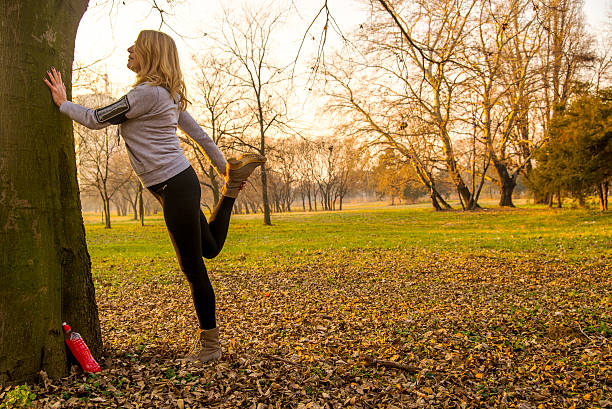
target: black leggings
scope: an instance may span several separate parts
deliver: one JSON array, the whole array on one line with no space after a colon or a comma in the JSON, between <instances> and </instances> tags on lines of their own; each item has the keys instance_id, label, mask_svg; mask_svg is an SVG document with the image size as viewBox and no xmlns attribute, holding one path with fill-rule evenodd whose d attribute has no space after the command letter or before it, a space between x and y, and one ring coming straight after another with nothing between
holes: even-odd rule
<instances>
[{"instance_id":1,"label":"black leggings","mask_svg":"<svg viewBox=\"0 0 612 409\"><path fill-rule=\"evenodd\" d=\"M235 199L223 196L219 201L208 222L200 208L200 197L201 193L200 184L195 172L191 166L184 171L162 183L147 187L162 205L166 225L177 255L180 267L189 282L196 312L201 329L211 329L216 327L215 310L215 295L203 261L203 257L210 259L218 255L223 247L227 235L231 213Z\"/></svg>"}]
</instances>

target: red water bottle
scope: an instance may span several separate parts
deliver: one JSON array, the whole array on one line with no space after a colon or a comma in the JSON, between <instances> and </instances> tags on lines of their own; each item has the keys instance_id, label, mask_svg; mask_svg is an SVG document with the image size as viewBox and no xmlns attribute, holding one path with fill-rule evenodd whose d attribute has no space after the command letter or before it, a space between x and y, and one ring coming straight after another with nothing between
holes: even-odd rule
<instances>
[{"instance_id":1,"label":"red water bottle","mask_svg":"<svg viewBox=\"0 0 612 409\"><path fill-rule=\"evenodd\" d=\"M70 350L81 366L84 371L92 373L99 372L101 369L99 365L95 360L82 338L78 333L72 331L70 326L65 322L62 324L65 337L65 341Z\"/></svg>"}]
</instances>

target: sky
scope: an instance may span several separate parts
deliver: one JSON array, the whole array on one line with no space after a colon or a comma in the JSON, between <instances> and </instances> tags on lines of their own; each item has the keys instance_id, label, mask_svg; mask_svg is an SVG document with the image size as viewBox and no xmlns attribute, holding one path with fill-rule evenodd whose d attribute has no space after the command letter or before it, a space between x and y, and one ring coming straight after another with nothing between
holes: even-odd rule
<instances>
[{"instance_id":1,"label":"sky","mask_svg":"<svg viewBox=\"0 0 612 409\"><path fill-rule=\"evenodd\" d=\"M168 33L175 39L179 52L181 67L187 82L188 96L198 70L192 60L193 56L200 56L210 52L211 36L220 27L224 8L234 13L241 13L243 7L261 7L266 3L270 9L275 5L288 9L287 17L274 36L275 43L272 49L272 58L279 65L289 64L296 58L300 44L308 27L323 4L323 0L207 0L179 0L172 10L173 16L168 16L168 25L162 26L161 30ZM116 96L120 96L131 88L135 75L126 68L128 54L126 50L135 40L139 32L144 29L160 29L159 12L151 11L150 0L131 0L117 10L108 10L112 0L91 0L89 8L81 21L77 34L75 49L75 65L86 66L101 60L92 67L98 72L107 72L112 85L111 92ZM310 91L307 83L298 79L294 83L293 102L289 104L289 113L299 128L308 129L311 135L320 135L329 131L330 123L317 112L316 96ZM367 13L357 0L330 0L329 7L344 33L348 33L367 17ZM300 52L299 66L306 69L308 60L315 52L317 42L309 38ZM326 53L342 44L341 37L332 32L327 38ZM197 106L191 106L190 111L197 119L200 115ZM312 32L318 41L321 25L317 25ZM75 89L74 95L91 92L86 89Z\"/></svg>"},{"instance_id":2,"label":"sky","mask_svg":"<svg viewBox=\"0 0 612 409\"><path fill-rule=\"evenodd\" d=\"M211 35L220 27L223 7L233 13L241 13L241 7L282 7L290 11L274 37L273 58L279 63L289 63L296 57L300 43L309 25L323 4L323 0L174 0L176 4L167 18L168 25L160 28L171 35L176 41L181 61L182 69L188 84L194 79L197 69L191 57L210 53ZM126 68L128 49L142 29L160 29L159 13L151 10L151 0L131 0L127 1L115 0L91 0L89 8L81 21L77 34L75 49L75 65L89 65L97 61L93 66L98 72L108 72L113 94L118 96L130 89L135 78L133 73ZM327 0L332 13L343 33L349 33L367 17L368 13L363 2L352 0ZM595 33L611 22L612 0L584 0L584 9L588 28ZM296 91L302 96L300 109L305 121L313 121L317 114L314 110L304 109L307 105L315 105L311 93L307 92L308 85L302 83ZM306 60L315 53L316 42L309 38L300 54L300 66L306 66ZM326 53L342 44L340 36L333 32L327 37ZM312 30L317 39L322 29L320 25ZM75 89L75 95L88 91ZM111 4L120 6L110 11Z\"/></svg>"},{"instance_id":3,"label":"sky","mask_svg":"<svg viewBox=\"0 0 612 409\"><path fill-rule=\"evenodd\" d=\"M75 59L79 64L86 65L98 60L104 59L97 67L108 70L113 82L130 84L134 77L125 67L127 60L127 48L132 45L139 32L144 29L160 29L160 20L159 13L151 11L150 2L145 0L131 0L117 11L109 12L109 0L91 0L90 6L81 21L77 35L75 50ZM181 0L173 10L173 16L168 16L168 25L162 26L161 30L173 36L176 41L185 75L189 77L190 68L194 68L191 62L192 55L200 55L206 53L210 35L220 26L223 8L239 13L243 3L248 7L259 7L267 2L260 0L227 0L221 1ZM297 54L300 43L308 26L323 3L321 0L279 0L269 4L284 4L290 11L286 20L275 35L274 58L281 60L293 60ZM344 31L348 32L367 15L355 0L330 0L330 7L332 12ZM334 46L340 43L339 36L333 35L329 39L329 45ZM312 47L299 54L305 58L313 52Z\"/></svg>"},{"instance_id":4,"label":"sky","mask_svg":"<svg viewBox=\"0 0 612 409\"><path fill-rule=\"evenodd\" d=\"M78 30L75 54L76 60L85 64L104 58L104 64L116 80L129 82L130 72L123 72L127 55L126 49L132 44L141 29L159 29L160 23L159 14L151 9L149 0L131 0L111 12L108 5L121 2L109 0L91 0L90 5L82 20ZM267 2L260 0L180 0L168 19L171 29L167 26L162 26L162 31L168 32L176 39L183 62L190 58L191 54L207 52L202 47L203 34L211 32L218 26L223 6L238 13L242 4L252 7L260 7ZM290 12L286 22L276 38L283 40L279 47L284 55L296 50L307 27L323 2L322 0L277 0L274 4L283 4ZM354 0L329 0L328 4L334 17L343 31L348 32L367 16L364 6ZM594 32L608 22L607 17L612 10L612 0L585 0L584 9L588 24ZM340 42L337 36L332 36L329 42L333 46ZM172 29L186 38L181 39Z\"/></svg>"}]
</instances>

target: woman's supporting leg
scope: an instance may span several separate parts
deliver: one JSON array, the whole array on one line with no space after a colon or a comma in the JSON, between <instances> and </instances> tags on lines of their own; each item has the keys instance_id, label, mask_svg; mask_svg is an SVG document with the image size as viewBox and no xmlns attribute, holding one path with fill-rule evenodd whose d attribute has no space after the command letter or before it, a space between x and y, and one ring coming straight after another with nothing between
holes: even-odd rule
<instances>
[{"instance_id":1,"label":"woman's supporting leg","mask_svg":"<svg viewBox=\"0 0 612 409\"><path fill-rule=\"evenodd\" d=\"M191 166L185 171L163 183L149 188L162 205L167 228L176 252L180 267L186 276L189 282L196 312L201 329L211 329L216 327L215 312L215 295L202 258L202 240L200 218L200 184Z\"/></svg>"}]
</instances>

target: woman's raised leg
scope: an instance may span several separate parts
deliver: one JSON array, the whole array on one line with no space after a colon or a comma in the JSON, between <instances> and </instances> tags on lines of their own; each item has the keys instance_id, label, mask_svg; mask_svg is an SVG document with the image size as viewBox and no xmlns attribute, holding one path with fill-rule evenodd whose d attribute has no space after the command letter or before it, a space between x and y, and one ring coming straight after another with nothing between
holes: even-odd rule
<instances>
[{"instance_id":1,"label":"woman's raised leg","mask_svg":"<svg viewBox=\"0 0 612 409\"><path fill-rule=\"evenodd\" d=\"M210 217L210 221L207 221L203 213L200 210L200 221L202 241L202 253L204 258L211 259L217 256L222 249L227 236L230 220L235 198L222 196Z\"/></svg>"}]
</instances>

